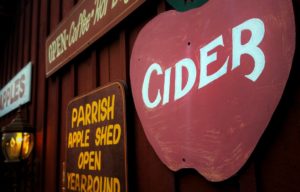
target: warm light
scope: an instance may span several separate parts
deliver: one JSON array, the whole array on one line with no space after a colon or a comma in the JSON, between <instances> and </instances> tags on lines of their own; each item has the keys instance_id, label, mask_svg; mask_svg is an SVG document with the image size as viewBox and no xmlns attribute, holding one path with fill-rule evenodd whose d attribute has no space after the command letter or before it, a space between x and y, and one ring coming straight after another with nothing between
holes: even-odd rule
<instances>
[{"instance_id":1,"label":"warm light","mask_svg":"<svg viewBox=\"0 0 300 192\"><path fill-rule=\"evenodd\" d=\"M22 133L17 133L16 137L16 141L17 145L21 145L22 143L22 139L23 141L22 137Z\"/></svg>"},{"instance_id":2,"label":"warm light","mask_svg":"<svg viewBox=\"0 0 300 192\"><path fill-rule=\"evenodd\" d=\"M32 150L33 146L33 134L25 133L23 135L22 141L23 140L22 154L22 158L25 159L29 156Z\"/></svg>"},{"instance_id":3,"label":"warm light","mask_svg":"<svg viewBox=\"0 0 300 192\"><path fill-rule=\"evenodd\" d=\"M30 155L33 148L34 143L34 139L33 128L22 118L21 114L20 109L19 109L16 116L11 122L10 124L6 126L1 128L2 136L2 150L6 160L4 161L9 162L13 162L22 160L27 159Z\"/></svg>"},{"instance_id":4,"label":"warm light","mask_svg":"<svg viewBox=\"0 0 300 192\"><path fill-rule=\"evenodd\" d=\"M6 156L11 160L18 160L20 155L21 146L22 142L21 143L22 137L22 133L4 133L2 137L2 143L3 149L5 156Z\"/></svg>"},{"instance_id":5,"label":"warm light","mask_svg":"<svg viewBox=\"0 0 300 192\"><path fill-rule=\"evenodd\" d=\"M6 160L11 161L19 161L19 160L28 158L32 150L33 146L33 134L27 133L17 132L13 132L15 133L4 133L2 137L2 149L4 153Z\"/></svg>"}]
</instances>

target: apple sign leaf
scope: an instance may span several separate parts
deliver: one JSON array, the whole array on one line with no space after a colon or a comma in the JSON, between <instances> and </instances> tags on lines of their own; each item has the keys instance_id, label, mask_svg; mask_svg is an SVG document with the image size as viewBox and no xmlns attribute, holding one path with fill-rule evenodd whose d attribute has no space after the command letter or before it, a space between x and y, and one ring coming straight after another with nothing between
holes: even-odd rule
<instances>
[{"instance_id":1,"label":"apple sign leaf","mask_svg":"<svg viewBox=\"0 0 300 192\"><path fill-rule=\"evenodd\" d=\"M178 11L182 12L199 7L206 3L209 0L167 0L167 1L172 7Z\"/></svg>"},{"instance_id":2,"label":"apple sign leaf","mask_svg":"<svg viewBox=\"0 0 300 192\"><path fill-rule=\"evenodd\" d=\"M295 48L295 25L292 0L209 0L206 5L183 12L172 10L160 14L147 23L139 33L133 47L130 63L130 78L134 102L146 136L157 155L166 166L175 171L185 168L193 168L210 181L222 181L231 177L239 171L249 158L269 123L283 93L291 69Z\"/></svg>"}]
</instances>

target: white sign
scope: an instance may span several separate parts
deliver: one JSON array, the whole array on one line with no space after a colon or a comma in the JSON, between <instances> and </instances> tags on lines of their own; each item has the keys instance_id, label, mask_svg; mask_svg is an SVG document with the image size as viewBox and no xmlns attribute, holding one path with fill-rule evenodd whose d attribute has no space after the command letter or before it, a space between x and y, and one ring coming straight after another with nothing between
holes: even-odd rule
<instances>
[{"instance_id":1,"label":"white sign","mask_svg":"<svg viewBox=\"0 0 300 192\"><path fill-rule=\"evenodd\" d=\"M0 117L1 117L22 105L30 101L31 93L31 82L32 70L32 66L31 62L30 62L7 84L0 91Z\"/></svg>"}]
</instances>

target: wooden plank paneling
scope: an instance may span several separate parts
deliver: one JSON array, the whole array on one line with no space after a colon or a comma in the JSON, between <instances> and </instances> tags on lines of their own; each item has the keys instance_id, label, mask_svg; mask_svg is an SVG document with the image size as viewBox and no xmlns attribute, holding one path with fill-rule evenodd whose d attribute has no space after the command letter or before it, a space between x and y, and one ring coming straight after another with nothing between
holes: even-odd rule
<instances>
[{"instance_id":1,"label":"wooden plank paneling","mask_svg":"<svg viewBox=\"0 0 300 192\"><path fill-rule=\"evenodd\" d=\"M109 74L109 50L108 48L103 46L100 51L99 56L99 70L100 78L99 76L100 85L102 86L109 82L110 77Z\"/></svg>"},{"instance_id":2,"label":"wooden plank paneling","mask_svg":"<svg viewBox=\"0 0 300 192\"><path fill-rule=\"evenodd\" d=\"M36 118L37 92L37 73L38 63L37 65L38 57L38 53L37 55L38 49L38 37L39 32L38 28L39 18L39 5L37 1L38 0L33 0L35 1L31 1L31 5L32 12L30 15L30 19L32 22L31 26L31 30L30 37L31 35L30 48L30 54L29 59L32 63L33 67L32 82L32 99L30 115L30 123L34 126L32 127L36 127Z\"/></svg>"},{"instance_id":3,"label":"wooden plank paneling","mask_svg":"<svg viewBox=\"0 0 300 192\"><path fill-rule=\"evenodd\" d=\"M96 78L95 80L96 72L95 68L96 62L96 56L95 52L86 52L76 60L78 62L77 67L77 78L76 76L77 84L77 95L82 95L87 93L96 87Z\"/></svg>"},{"instance_id":4,"label":"wooden plank paneling","mask_svg":"<svg viewBox=\"0 0 300 192\"><path fill-rule=\"evenodd\" d=\"M4 49L4 53L3 64L3 68L1 70L2 74L1 74L3 81L2 79L3 84L1 88L2 88L6 85L7 81L7 77L8 71L7 72L8 68L8 56L7 58L8 52L8 46L5 46Z\"/></svg>"},{"instance_id":5,"label":"wooden plank paneling","mask_svg":"<svg viewBox=\"0 0 300 192\"><path fill-rule=\"evenodd\" d=\"M46 138L45 153L46 151L45 158L45 167L46 167L44 175L45 177L45 185L44 192L50 192L57 191L59 183L59 170L58 166L59 158L59 151L58 149L60 145L60 133L59 129L60 123L59 124L60 116L59 102L60 92L60 79L57 75L47 79L47 87L46 94L47 108ZM50 29L50 33L55 30L61 18L61 0L53 0L49 2L50 4L49 25Z\"/></svg>"},{"instance_id":6,"label":"wooden plank paneling","mask_svg":"<svg viewBox=\"0 0 300 192\"><path fill-rule=\"evenodd\" d=\"M158 158L147 140L133 104L129 81L130 55L136 37L141 28L156 15L170 9L164 0L149 1L102 38L49 78L45 79L45 40L50 31L55 30L59 22L69 14L78 0L49 0L45 1L34 0L30 1L21 1L20 10L11 32L6 39L8 44L0 46L3 53L0 66L0 86L5 85L30 59L34 64L32 102L23 108L28 116L31 124L36 128L35 163L34 191L41 191L45 192L62 191L62 164L65 160L65 114L68 102L76 96L84 94L111 81L118 80L125 80L129 88L127 121L129 144L129 171L130 191L147 192L234 192L262 191L266 192L287 191L299 191L300 187L296 184L300 177L300 154L299 150L300 142L300 121L298 117L300 113L299 62L299 39L297 39L297 51L291 75L286 91L274 117L251 158L243 168L232 178L226 181L217 183L208 182L197 172L191 169L181 170L177 172L170 171ZM11 113L0 119L0 126L8 124L16 113ZM294 1L295 7L297 26L300 26L299 20L299 1Z\"/></svg>"},{"instance_id":7,"label":"wooden plank paneling","mask_svg":"<svg viewBox=\"0 0 300 192\"><path fill-rule=\"evenodd\" d=\"M43 186L45 183L45 174L43 174L47 171L45 168L46 163L44 161L46 140L45 135L45 125L46 127L45 120L46 114L45 97L46 84L45 81L45 67L44 63L45 59L45 51L44 47L47 35L48 27L47 20L48 10L48 6L47 1L34 0L34 7L37 7L38 11L38 40L37 51L36 56L37 54L36 70L35 68L37 78L36 85L37 88L36 93L37 97L36 98L36 136L35 155L36 159L35 161L36 167L35 173L36 175L35 180L34 191L38 192L44 190Z\"/></svg>"},{"instance_id":8,"label":"wooden plank paneling","mask_svg":"<svg viewBox=\"0 0 300 192\"><path fill-rule=\"evenodd\" d=\"M19 26L18 39L18 48L17 46L18 52L18 62L17 69L18 71L22 68L23 64L23 56L24 46L24 30L25 16L24 18L25 11L24 13L25 7L25 1L21 1L20 10L19 22L20 22Z\"/></svg>"},{"instance_id":9,"label":"wooden plank paneling","mask_svg":"<svg viewBox=\"0 0 300 192\"><path fill-rule=\"evenodd\" d=\"M136 163L135 171L136 169L135 187L135 191L150 192L154 192L152 191L158 192L175 191L175 183L174 179L173 172L171 171L160 161L147 140L143 130L140 122L136 114L135 127L135 149L136 153L135 157Z\"/></svg>"},{"instance_id":10,"label":"wooden plank paneling","mask_svg":"<svg viewBox=\"0 0 300 192\"><path fill-rule=\"evenodd\" d=\"M256 192L257 190L256 173L256 162L251 158L248 162L244 167L243 173L241 175L239 179L240 187L240 191L243 192Z\"/></svg>"},{"instance_id":11,"label":"wooden plank paneling","mask_svg":"<svg viewBox=\"0 0 300 192\"><path fill-rule=\"evenodd\" d=\"M9 29L11 32L8 37L7 40L7 51L5 56L6 58L6 75L3 75L5 80L4 86L16 75L17 69L16 71L16 66L14 62L14 54L16 46L14 42L16 34L15 32L16 26L12 25ZM11 112L3 117L4 121L3 122L4 125L6 125L10 122L13 117L13 112Z\"/></svg>"},{"instance_id":12,"label":"wooden plank paneling","mask_svg":"<svg viewBox=\"0 0 300 192\"><path fill-rule=\"evenodd\" d=\"M16 26L12 26L11 31L12 29L12 33L10 34L11 38L9 39L11 47L10 46L11 50L9 58L10 66L10 72L9 72L11 75L10 79L14 77L17 73L18 72L15 63L14 55L16 46L14 42L15 40L16 35L15 35L14 31L16 30Z\"/></svg>"},{"instance_id":13,"label":"wooden plank paneling","mask_svg":"<svg viewBox=\"0 0 300 192\"><path fill-rule=\"evenodd\" d=\"M25 66L30 59L31 49L31 34L32 16L31 18L32 12L32 6L31 1L27 1L25 5L24 22L24 37L23 42L24 40L23 47L23 60L21 65L22 67Z\"/></svg>"},{"instance_id":14,"label":"wooden plank paneling","mask_svg":"<svg viewBox=\"0 0 300 192\"><path fill-rule=\"evenodd\" d=\"M45 185L44 192L52 192L57 190L58 182L58 173L57 164L59 156L58 151L59 136L58 125L59 111L58 107L59 103L58 97L59 97L59 78L54 78L52 79L48 79L48 83L47 112L46 137L46 143L45 148L46 152L45 157L45 167L46 169L44 174L45 180Z\"/></svg>"},{"instance_id":15,"label":"wooden plank paneling","mask_svg":"<svg viewBox=\"0 0 300 192\"><path fill-rule=\"evenodd\" d=\"M13 34L14 34L13 41L12 43L14 48L13 55L13 60L12 62L14 66L13 72L15 75L18 71L18 67L17 69L18 63L17 65L18 59L18 42L19 34L18 36L19 24L19 18L18 20L16 16L14 19L14 20L16 23L16 25L14 25Z\"/></svg>"},{"instance_id":16,"label":"wooden plank paneling","mask_svg":"<svg viewBox=\"0 0 300 192\"><path fill-rule=\"evenodd\" d=\"M175 180L174 173L167 168L158 158L153 149L149 143L145 135L144 131L137 115L134 108L130 114L135 116L129 118L133 118L133 125L134 129L127 128L130 136L134 135L134 153L135 165L132 165L132 167L135 171L134 178L131 185L135 185L133 187L134 191L152 192L154 191L159 192L172 191L176 191L175 184ZM142 12L144 16L144 21L143 17L137 16L138 17L135 23L129 31L128 38L127 46L129 54L130 55L136 38L141 28L154 16L157 9L162 6L163 2L154 6L153 2L148 2L148 8L145 7L141 12ZM130 107L134 107L133 103ZM130 125L127 127L131 127ZM128 65L129 68L129 62Z\"/></svg>"},{"instance_id":17,"label":"wooden plank paneling","mask_svg":"<svg viewBox=\"0 0 300 192\"><path fill-rule=\"evenodd\" d=\"M41 115L37 114L37 110L38 80L38 73L37 75L38 67L38 54L37 54L39 50L38 48L39 30L38 25L39 27L39 9L40 9L38 0L34 0L30 2L31 4L32 13L30 15L28 19L30 19L32 23L31 26L31 30L30 37L31 35L30 48L30 57L29 57L32 62L33 66L32 81L32 94L31 98L32 102L30 104L30 119L29 121L35 130L36 132L36 142L34 143L38 143L38 136L40 136L40 130L37 129L37 121L39 121L40 120L36 118L40 116ZM41 173L39 167L41 166L40 162L41 156L35 151L33 151L33 161L34 165L35 166L31 167L34 177L30 179L32 183L31 191L37 191L41 190L41 179L35 179L42 174ZM43 146L41 142L38 144Z\"/></svg>"},{"instance_id":18,"label":"wooden plank paneling","mask_svg":"<svg viewBox=\"0 0 300 192\"><path fill-rule=\"evenodd\" d=\"M74 67L69 66L71 67L68 67L63 70L64 74L61 79L61 98L60 105L61 115L60 128L61 126L60 133L60 152L59 171L60 169L59 176L59 188L62 192L63 190L64 179L63 176L63 168L64 170L63 164L66 160L66 153L65 149L67 148L66 142L67 144L66 131L66 114L67 106L69 102L74 96Z\"/></svg>"},{"instance_id":19,"label":"wooden plank paneling","mask_svg":"<svg viewBox=\"0 0 300 192\"><path fill-rule=\"evenodd\" d=\"M67 146L66 145L67 140L66 135L66 116L67 106L70 100L74 97L75 93L75 88L74 90L75 85L74 80L75 82L75 72L73 63L71 63L71 64L62 69L62 71L58 73L61 75L61 88L60 93L61 91L60 110L61 115L60 128L60 145L59 149L60 149L59 171L59 191L64 191L64 189L65 179L63 174L64 168L63 164L66 160L66 152L65 150ZM62 1L62 19L68 16L70 12L74 5L74 1L73 0L70 0L66 1Z\"/></svg>"},{"instance_id":20,"label":"wooden plank paneling","mask_svg":"<svg viewBox=\"0 0 300 192\"><path fill-rule=\"evenodd\" d=\"M8 58L9 56L9 48L8 43L5 48L5 67L3 71L5 73L3 74L4 80L4 84L5 86L7 82L8 84L9 74L9 70L8 72L9 66Z\"/></svg>"},{"instance_id":21,"label":"wooden plank paneling","mask_svg":"<svg viewBox=\"0 0 300 192\"><path fill-rule=\"evenodd\" d=\"M12 67L13 63L12 56L14 54L12 54L14 46L13 48L13 44L9 43L8 46L8 56L7 54L8 59L7 64L8 62L7 68L8 66L7 73L7 83L13 76L13 71ZM9 42L12 42L13 38L13 34L10 34L9 37Z\"/></svg>"},{"instance_id":22,"label":"wooden plank paneling","mask_svg":"<svg viewBox=\"0 0 300 192\"><path fill-rule=\"evenodd\" d=\"M31 52L31 34L32 16L31 18L32 12L32 5L31 1L27 1L25 5L24 22L24 34L23 39L24 37L23 52L23 60L21 65L22 69L30 60ZM32 114L31 112L33 109L33 102L30 102L26 107L27 119L32 126L33 122L32 119L30 115ZM32 82L32 87L31 85L32 91L34 87L33 84L33 80ZM33 65L33 69L34 71L34 67ZM33 99L33 97L30 98Z\"/></svg>"},{"instance_id":23,"label":"wooden plank paneling","mask_svg":"<svg viewBox=\"0 0 300 192\"><path fill-rule=\"evenodd\" d=\"M113 40L109 47L110 65L109 71L110 77L110 81L121 80L126 80L126 51L125 32L123 31L111 37Z\"/></svg>"},{"instance_id":24,"label":"wooden plank paneling","mask_svg":"<svg viewBox=\"0 0 300 192\"><path fill-rule=\"evenodd\" d=\"M187 170L182 170L177 172L176 175L176 187L178 191L183 192L196 192L200 191L217 192L240 192L239 185L239 184L236 178L232 178L224 182L220 182L216 183L207 181L205 178L200 175L197 171L190 169L185 169Z\"/></svg>"}]
</instances>

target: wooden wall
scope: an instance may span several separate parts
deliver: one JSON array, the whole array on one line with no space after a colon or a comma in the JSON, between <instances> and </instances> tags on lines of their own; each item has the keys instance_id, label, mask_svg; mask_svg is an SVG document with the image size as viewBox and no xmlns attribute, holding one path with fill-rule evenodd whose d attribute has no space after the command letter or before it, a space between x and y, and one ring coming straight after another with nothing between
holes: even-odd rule
<instances>
[{"instance_id":1,"label":"wooden wall","mask_svg":"<svg viewBox=\"0 0 300 192\"><path fill-rule=\"evenodd\" d=\"M128 125L129 191L146 192L249 192L259 191L268 192L285 191L293 192L300 191L298 183L300 176L300 97L299 39L297 36L297 49L290 78L284 94L271 122L252 156L238 174L225 182L213 183L207 181L195 171L190 169L180 171L175 173L166 168L158 158L145 137L141 124L136 114L130 92L129 69L129 60L134 41L139 31L144 24L160 13L170 8L161 0L154 0L148 1L141 7L68 64L49 78L45 79L45 42L48 35L55 30L60 21L65 18L76 4L78 0L21 0L18 15L12 20L13 26L6 40L6 44L0 45L0 87L4 86L24 65L32 60L33 66L32 101L21 109L23 114L36 129L36 142L33 159L32 176L29 180L30 191L54 192L62 190L62 163L65 157L64 146L65 140L66 108L69 101L76 96L84 94L98 87L115 80L125 80L129 88L128 101ZM297 31L300 25L300 0L294 0L297 25ZM14 116L15 111L0 119L0 126L8 124Z\"/></svg>"}]
</instances>

